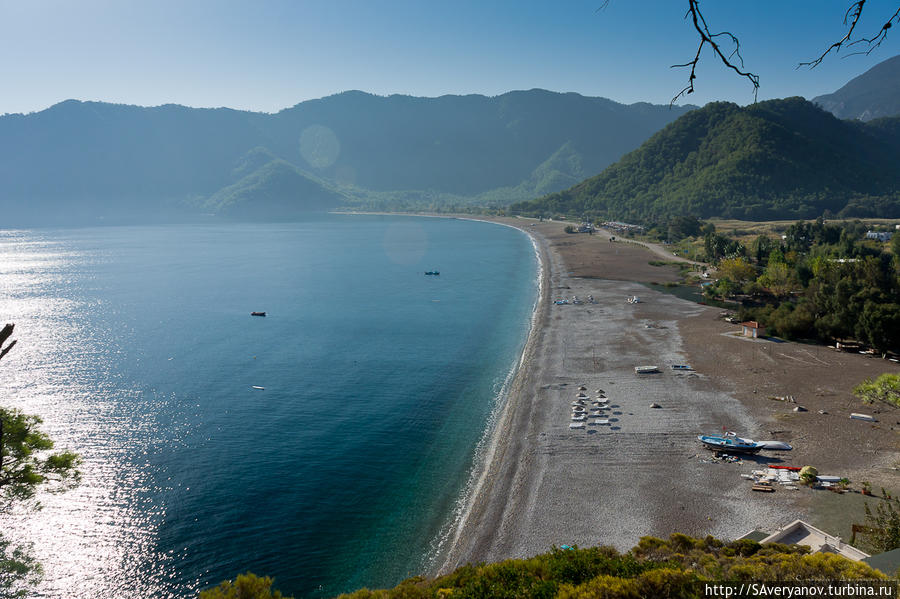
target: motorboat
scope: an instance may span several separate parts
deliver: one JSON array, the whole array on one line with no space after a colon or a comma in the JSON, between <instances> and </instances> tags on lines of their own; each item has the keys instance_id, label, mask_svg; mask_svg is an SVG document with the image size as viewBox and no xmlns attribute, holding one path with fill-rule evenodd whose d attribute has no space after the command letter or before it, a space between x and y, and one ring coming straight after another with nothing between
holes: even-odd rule
<instances>
[{"instance_id":1,"label":"motorboat","mask_svg":"<svg viewBox=\"0 0 900 599\"><path fill-rule=\"evenodd\" d=\"M750 440L731 435L720 436L718 435L698 435L698 440L709 449L723 451L747 453L756 453L765 448L763 444Z\"/></svg>"}]
</instances>

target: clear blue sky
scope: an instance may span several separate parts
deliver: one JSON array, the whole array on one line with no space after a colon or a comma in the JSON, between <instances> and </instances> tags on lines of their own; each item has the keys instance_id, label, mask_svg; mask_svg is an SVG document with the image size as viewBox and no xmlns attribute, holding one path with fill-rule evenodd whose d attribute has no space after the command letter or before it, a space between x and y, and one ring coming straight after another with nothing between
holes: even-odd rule
<instances>
[{"instance_id":1,"label":"clear blue sky","mask_svg":"<svg viewBox=\"0 0 900 599\"><path fill-rule=\"evenodd\" d=\"M688 0L611 0L602 10L603 0L492 2L488 0L83 0L0 0L0 113L37 111L68 98L153 106L167 103L273 112L305 100L353 89L385 95L394 93L427 96L474 93L496 95L514 89L541 88L607 97L626 104L638 101L666 103L687 83L687 71L668 67L692 59L698 41L688 21L683 20ZM900 53L900 28L872 56L832 57L815 70L795 69L798 62L811 59L844 34L843 15L851 0L705 0L701 5L713 30L728 29L740 38L746 67L761 75L760 99L829 93L881 61ZM713 100L752 102L752 86L726 70L707 51L698 73L697 90L687 101L701 105ZM898 6L897 0L870 0L861 32L871 36Z\"/></svg>"}]
</instances>

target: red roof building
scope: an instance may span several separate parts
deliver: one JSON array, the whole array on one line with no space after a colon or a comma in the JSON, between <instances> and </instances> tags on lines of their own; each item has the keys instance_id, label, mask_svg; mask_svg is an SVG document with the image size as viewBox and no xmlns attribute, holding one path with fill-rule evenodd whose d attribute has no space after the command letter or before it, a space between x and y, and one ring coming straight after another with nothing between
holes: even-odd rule
<instances>
[{"instance_id":1,"label":"red roof building","mask_svg":"<svg viewBox=\"0 0 900 599\"><path fill-rule=\"evenodd\" d=\"M742 329L742 335L746 337L757 338L764 335L765 328L756 321L749 321L741 323Z\"/></svg>"}]
</instances>

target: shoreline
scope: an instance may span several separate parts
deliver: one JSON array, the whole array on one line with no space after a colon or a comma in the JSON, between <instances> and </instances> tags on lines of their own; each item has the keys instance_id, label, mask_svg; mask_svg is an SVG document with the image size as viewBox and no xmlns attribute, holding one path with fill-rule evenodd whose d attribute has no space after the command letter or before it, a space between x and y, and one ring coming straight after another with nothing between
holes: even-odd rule
<instances>
[{"instance_id":1,"label":"shoreline","mask_svg":"<svg viewBox=\"0 0 900 599\"><path fill-rule=\"evenodd\" d=\"M549 304L549 272L547 240L520 226L504 222L482 218L454 217L463 220L473 220L518 229L528 236L536 255L538 266L537 280L538 284L538 293L532 314L530 328L520 356L512 373L512 379L500 400L499 410L482 437L487 440L482 453L476 457L471 474L460 499L461 507L454 516L447 531L442 537L438 551L430 562L429 575L444 573L450 560L458 553L461 539L467 529L474 506L491 494L492 476L500 463L497 453L501 446L501 434L505 429L512 411L517 407L516 402L521 393L527 365L535 356L537 340L546 324L546 314Z\"/></svg>"},{"instance_id":2,"label":"shoreline","mask_svg":"<svg viewBox=\"0 0 900 599\"><path fill-rule=\"evenodd\" d=\"M876 433L864 458L856 455L855 434L841 442L837 457L830 439L815 438L822 425L783 414L784 406L760 398L748 385L797 388L795 395L837 395L857 381L836 380L834 389L813 391L821 376L803 377L802 344L779 344L779 359L765 363L744 348L752 346L722 333L730 327L717 318L719 310L646 288L641 282L675 280L672 270L649 266L647 248L608 242L608 235L563 235L563 223L465 216L454 216L512 226L526 232L540 251L542 289L531 330L502 411L496 419L474 487L429 575L446 574L462 564L525 557L548 551L553 545L612 545L624 552L646 535L665 537L674 532L731 539L758 527L773 529L800 517L820 526L832 523L821 506L839 495L812 491L780 492L764 500L751 495L740 474L762 466L755 463L717 465L696 443L696 434L728 428L745 434L791 441L796 450L776 460L821 464L837 472L879 478L899 455L894 428ZM605 389L613 408L610 426L570 432L570 402L581 384L590 390ZM875 372L885 365L845 355L841 367L856 373ZM597 298L598 304L556 306L550 302L555 295ZM664 372L642 380L634 375L633 365L656 363ZM668 372L668 363L692 363L697 369L689 374ZM624 303L625 295L639 295L644 301L634 306ZM849 521L834 533L849 536Z\"/></svg>"}]
</instances>

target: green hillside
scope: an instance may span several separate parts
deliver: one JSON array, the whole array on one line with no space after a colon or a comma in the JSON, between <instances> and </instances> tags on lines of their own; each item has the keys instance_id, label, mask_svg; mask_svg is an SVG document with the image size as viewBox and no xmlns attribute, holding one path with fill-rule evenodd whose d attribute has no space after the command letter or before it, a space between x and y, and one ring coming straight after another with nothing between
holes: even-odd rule
<instances>
[{"instance_id":1,"label":"green hillside","mask_svg":"<svg viewBox=\"0 0 900 599\"><path fill-rule=\"evenodd\" d=\"M826 210L845 216L900 216L900 119L881 119L866 124L856 121L842 121L800 97L758 103L744 108L730 103L713 103L685 115L655 134L644 144L601 173L566 190L512 205L510 211L521 214L566 214L625 220L654 220L668 215L691 214L704 218L717 217L756 220L816 217Z\"/></svg>"}]
</instances>

